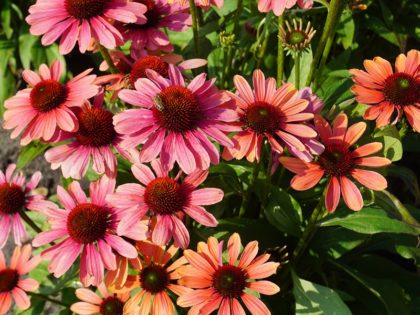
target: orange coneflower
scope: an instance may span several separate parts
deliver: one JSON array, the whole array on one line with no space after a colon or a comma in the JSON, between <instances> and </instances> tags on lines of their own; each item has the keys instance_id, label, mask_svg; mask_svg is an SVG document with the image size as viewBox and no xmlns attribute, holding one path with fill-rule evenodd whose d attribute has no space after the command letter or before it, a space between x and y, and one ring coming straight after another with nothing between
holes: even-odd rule
<instances>
[{"instance_id":1,"label":"orange coneflower","mask_svg":"<svg viewBox=\"0 0 420 315\"><path fill-rule=\"evenodd\" d=\"M382 127L390 123L392 114L397 110L397 115L393 121L394 123L398 121L403 111L409 123L416 132L420 132L420 52L417 50L410 50L407 55L401 54L396 58L395 67L396 72L394 73L390 63L386 60L380 57L376 57L372 60L365 60L364 65L367 72L356 69L349 70L353 76L353 80L356 84L352 89L358 102L369 105L369 107L364 114L364 118L368 120L376 120L376 127Z\"/></svg>"}]
</instances>

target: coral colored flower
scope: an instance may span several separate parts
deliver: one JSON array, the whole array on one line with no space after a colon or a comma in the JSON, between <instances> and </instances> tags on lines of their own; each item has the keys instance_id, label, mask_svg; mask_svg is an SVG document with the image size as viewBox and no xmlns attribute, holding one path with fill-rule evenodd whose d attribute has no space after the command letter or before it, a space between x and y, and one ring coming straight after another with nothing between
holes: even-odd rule
<instances>
[{"instance_id":1,"label":"coral colored flower","mask_svg":"<svg viewBox=\"0 0 420 315\"><path fill-rule=\"evenodd\" d=\"M306 112L308 105L308 101L299 97L298 91L290 84L286 84L276 90L276 80L272 78L265 79L264 74L259 70L255 70L253 76L254 90L252 90L249 84L242 76L236 75L234 78L234 82L239 94L227 93L236 101L237 109L243 130L233 137L234 147L225 149L222 157L228 160L234 158L241 160L245 155L247 160L251 162L255 160L259 161L261 152L261 147L264 139L267 139L271 146L272 151L282 154L285 146L293 152L298 151L303 153L310 150L315 150L318 154L322 152L322 147L316 139L317 135L316 131L309 125L303 123L313 118L313 113ZM315 144L308 147L309 142Z\"/></svg>"},{"instance_id":2,"label":"coral colored flower","mask_svg":"<svg viewBox=\"0 0 420 315\"><path fill-rule=\"evenodd\" d=\"M91 158L93 161L92 169L99 174L105 174L109 177L116 177L117 159L111 148L115 148L122 156L129 158L129 154L120 147L121 137L115 130L113 123L113 114L109 111L103 108L103 94L101 94L95 98L93 106L87 102L82 108L75 111L79 124L79 128L77 132L64 135L60 140L68 140L72 142L53 147L48 150L45 155L47 161L52 163L52 169L61 168L65 178L71 177L77 179L81 179L87 172Z\"/></svg>"},{"instance_id":3,"label":"coral colored flower","mask_svg":"<svg viewBox=\"0 0 420 315\"><path fill-rule=\"evenodd\" d=\"M258 251L258 241L247 243L240 257L241 245L240 236L235 232L229 239L227 249L227 259L222 257L223 242L218 242L216 238L210 237L206 243L200 242L197 247L197 252L190 250L184 250L184 256L190 265L181 265L177 270L180 277L179 283L194 290L181 295L177 300L177 304L182 307L192 307L188 314L197 314L208 315L219 308L218 314L228 315L233 314L246 314L239 300L240 298L251 314L266 315L271 314L263 302L249 292L249 290L268 295L279 293L279 287L270 281L262 280L276 273L279 263L266 261L270 258L270 254L263 254L257 257Z\"/></svg>"},{"instance_id":4,"label":"coral colored flower","mask_svg":"<svg viewBox=\"0 0 420 315\"><path fill-rule=\"evenodd\" d=\"M113 206L121 212L121 221L118 227L118 234L134 239L138 239L134 234L137 229L136 226L143 217L149 212L152 217L156 216L157 221L152 233L151 238L154 243L161 245L167 244L173 236L175 245L184 248L188 246L190 238L189 233L184 224L179 217L179 212L185 213L204 226L215 227L218 223L214 216L205 210L202 206L215 204L221 201L223 197L223 191L216 188L210 188L196 189L207 177L208 171L197 170L180 182L178 175L175 179L168 176L168 170L163 167L159 161L155 160L151 163L153 171L145 165L137 164L132 166L132 172L142 185L136 184L125 184L118 187L115 194L109 195L107 199Z\"/></svg>"},{"instance_id":5,"label":"coral colored flower","mask_svg":"<svg viewBox=\"0 0 420 315\"><path fill-rule=\"evenodd\" d=\"M155 71L163 77L168 78L169 64L174 64L182 73L186 70L198 68L207 64L207 60L203 59L193 59L182 61L182 56L172 54L162 55L149 55L144 51L132 51L131 56L126 56L122 51L115 51L110 53L114 63L114 64L120 73L106 75L98 77L95 82L98 84L110 84L105 89L117 92L124 88L134 88L134 83L140 78L147 78L146 73L147 69ZM105 61L100 65L100 70L104 71L108 70L108 66Z\"/></svg>"},{"instance_id":6,"label":"coral colored flower","mask_svg":"<svg viewBox=\"0 0 420 315\"><path fill-rule=\"evenodd\" d=\"M175 315L175 307L168 293L174 294L178 296L186 293L191 290L174 282L179 278L176 271L177 267L187 262L183 256L173 262L173 257L177 254L178 248L171 246L167 248L148 242L139 242L138 247L142 262L138 270L138 275L129 275L126 284L125 290L141 289L125 304L125 310L131 309L135 307L140 306L139 314L156 314Z\"/></svg>"},{"instance_id":7,"label":"coral colored flower","mask_svg":"<svg viewBox=\"0 0 420 315\"><path fill-rule=\"evenodd\" d=\"M295 5L297 3L300 7L304 9L308 9L312 7L313 5L313 0L259 0L258 3L258 10L261 12L268 12L272 10L274 14L278 16L282 15L285 9L289 9Z\"/></svg>"},{"instance_id":8,"label":"coral colored flower","mask_svg":"<svg viewBox=\"0 0 420 315\"><path fill-rule=\"evenodd\" d=\"M117 268L114 270L110 270L106 273L104 282L110 292L119 292L124 291L124 287L127 281L129 268L134 269L141 269L141 262L139 257L133 258L130 259L116 254ZM136 247L137 249L137 244Z\"/></svg>"},{"instance_id":9,"label":"coral colored flower","mask_svg":"<svg viewBox=\"0 0 420 315\"><path fill-rule=\"evenodd\" d=\"M369 107L364 114L364 118L368 120L376 120L376 126L379 128L389 124L395 109L397 112L396 116L392 123L395 123L399 120L403 111L409 123L416 132L420 132L420 51L416 50L410 50L407 55L401 54L397 58L395 64L395 74L390 63L386 60L380 57L376 57L372 60L365 60L364 65L367 72L356 69L349 70L353 76L353 80L356 84L353 86L352 91L356 96L356 100L361 103L369 105Z\"/></svg>"},{"instance_id":10,"label":"coral colored flower","mask_svg":"<svg viewBox=\"0 0 420 315\"><path fill-rule=\"evenodd\" d=\"M131 315L138 314L138 308L128 308L124 309L127 301L130 297L130 293L114 294L110 294L107 289L105 285L102 283L98 285L98 289L102 297L89 289L83 288L76 289L75 294L82 302L76 302L70 307L71 311L77 314L81 314L120 315Z\"/></svg>"},{"instance_id":11,"label":"coral colored flower","mask_svg":"<svg viewBox=\"0 0 420 315\"><path fill-rule=\"evenodd\" d=\"M195 5L207 10L210 8L210 5L213 5L219 8L222 8L224 3L224 0L195 0ZM178 3L183 6L187 5L189 8L189 1L187 0L167 0L170 4L174 3Z\"/></svg>"},{"instance_id":12,"label":"coral colored flower","mask_svg":"<svg viewBox=\"0 0 420 315\"><path fill-rule=\"evenodd\" d=\"M362 196L358 188L349 177L351 177L364 186L373 190L384 190L387 186L387 181L383 176L376 172L363 169L365 167L371 167L376 168L389 165L392 162L386 158L374 156L370 156L382 149L382 143L376 142L363 145L353 150L351 148L359 139L363 134L366 128L366 123L360 122L348 127L348 120L346 114L340 114L334 121L331 129L327 121L319 115L315 119L316 127L320 134L321 139L325 147L325 151L320 155L316 161L308 163L296 158L288 157L281 157L280 162L290 171L297 174L291 181L292 188L299 190L306 190L311 188L317 184L324 176L327 177L328 183L325 195L325 204L328 211L333 212L337 207L340 200L340 195L342 195L345 202L350 209L357 211L363 207L363 201Z\"/></svg>"},{"instance_id":13,"label":"coral colored flower","mask_svg":"<svg viewBox=\"0 0 420 315\"><path fill-rule=\"evenodd\" d=\"M92 37L103 46L110 49L114 48L118 45L123 44L123 39L121 34L112 24L111 20L119 21L125 23L145 23L147 18L143 15L146 11L146 7L141 4L118 0L48 0L37 0L37 2L29 8L29 16L25 19L30 26L30 32L34 35L43 35L42 40L42 45L50 45L61 37L59 48L61 54L66 54L72 51L77 41L79 42L79 49L83 54L88 48Z\"/></svg>"},{"instance_id":14,"label":"coral colored flower","mask_svg":"<svg viewBox=\"0 0 420 315\"><path fill-rule=\"evenodd\" d=\"M16 245L21 245L23 240L26 239L27 235L20 215L20 211L26 211L26 209L35 210L40 210L45 208L56 209L57 207L54 203L44 200L44 196L35 193L34 190L43 176L39 171L33 174L33 175L29 182L25 184L25 178L22 173L17 174L13 176L16 166L15 164L10 164L7 168L4 174L0 169L0 249L4 247L7 241L10 231L13 229L14 240Z\"/></svg>"},{"instance_id":15,"label":"coral colored flower","mask_svg":"<svg viewBox=\"0 0 420 315\"><path fill-rule=\"evenodd\" d=\"M37 235L33 242L33 246L39 246L64 238L64 240L42 252L41 257L50 260L49 269L56 277L60 277L70 268L82 251L80 266L80 279L84 286L97 285L103 281L104 268L112 270L117 268L114 250L124 257L133 258L137 257L137 252L133 245L113 233L116 229L119 219L114 209L105 200L106 195L113 192L115 185L115 180L104 176L99 180L90 184L90 202L77 182L71 182L68 192L59 185L57 189L58 199L66 210L44 211L49 217L52 229ZM143 234L145 239L146 228L143 227ZM142 233L139 229L138 236Z\"/></svg>"},{"instance_id":16,"label":"coral colored flower","mask_svg":"<svg viewBox=\"0 0 420 315\"><path fill-rule=\"evenodd\" d=\"M196 77L186 86L181 72L173 65L169 65L169 80L163 77L154 71L146 70L149 79L141 78L136 81L135 86L136 90L122 90L118 95L123 101L142 108L127 110L114 116L116 131L126 136L122 144L127 150L143 143L140 154L141 162L149 162L160 156L161 161L165 168L172 169L176 161L184 172L188 174L192 172L197 168L206 170L211 164L217 164L219 160L219 152L206 136L209 136L223 146L233 146L232 141L227 137L226 132L238 130L239 129L231 124L238 118L237 113L229 107L230 98L214 86L214 80L206 80L206 74L202 74Z\"/></svg>"},{"instance_id":17,"label":"coral colored flower","mask_svg":"<svg viewBox=\"0 0 420 315\"><path fill-rule=\"evenodd\" d=\"M0 314L2 315L8 313L12 303L12 297L15 302L17 307L22 311L28 309L31 304L26 292L36 291L39 285L38 282L31 278L23 278L23 276L27 274L39 264L41 260L39 256L36 256L30 259L31 255L31 245L26 245L22 247L16 247L12 256L9 267L7 267L4 256L2 251L0 249Z\"/></svg>"},{"instance_id":18,"label":"coral colored flower","mask_svg":"<svg viewBox=\"0 0 420 315\"><path fill-rule=\"evenodd\" d=\"M189 14L185 12L185 6L183 7L178 4L168 4L166 0L133 0L131 1L144 4L147 8L145 15L147 19L147 23L127 23L120 26L125 41L132 40L132 49L137 50L142 49L153 50L161 50L167 52L173 51L173 47L170 42L168 35L160 29L165 27L170 30L178 32L185 31L191 24L191 18Z\"/></svg>"},{"instance_id":19,"label":"coral colored flower","mask_svg":"<svg viewBox=\"0 0 420 315\"><path fill-rule=\"evenodd\" d=\"M91 71L91 69L85 71L64 84L60 83L60 77L64 70L62 64L57 60L52 63L50 68L43 63L39 68L39 75L31 70L25 70L22 75L24 80L32 87L20 91L14 96L5 101L5 108L3 128L8 129L14 129L10 136L13 140L23 131L21 144L25 145L35 139L41 139L45 141L54 141L59 130L71 132L78 130L78 123L76 117L70 108L73 107L82 106L85 101L98 93L98 87L92 83L96 77L95 75L88 75Z\"/></svg>"}]
</instances>

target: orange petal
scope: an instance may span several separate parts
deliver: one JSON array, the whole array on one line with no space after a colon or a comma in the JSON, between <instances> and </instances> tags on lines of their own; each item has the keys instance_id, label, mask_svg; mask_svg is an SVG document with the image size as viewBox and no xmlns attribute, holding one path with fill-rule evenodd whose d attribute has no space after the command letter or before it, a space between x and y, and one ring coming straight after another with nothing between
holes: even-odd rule
<instances>
[{"instance_id":1,"label":"orange petal","mask_svg":"<svg viewBox=\"0 0 420 315\"><path fill-rule=\"evenodd\" d=\"M349 208L355 211L358 211L362 209L363 205L363 201L362 196L359 190L355 184L345 176L341 176L340 181L343 198L345 202Z\"/></svg>"},{"instance_id":2,"label":"orange petal","mask_svg":"<svg viewBox=\"0 0 420 315\"><path fill-rule=\"evenodd\" d=\"M307 190L315 186L320 180L323 176L325 171L318 169L315 170L312 170L306 171L293 177L291 181L291 185L295 190L302 191Z\"/></svg>"},{"instance_id":3,"label":"orange petal","mask_svg":"<svg viewBox=\"0 0 420 315\"><path fill-rule=\"evenodd\" d=\"M379 191L387 188L387 182L385 178L377 172L366 170L359 169L355 169L351 171L351 176L363 185L370 189Z\"/></svg>"}]
</instances>

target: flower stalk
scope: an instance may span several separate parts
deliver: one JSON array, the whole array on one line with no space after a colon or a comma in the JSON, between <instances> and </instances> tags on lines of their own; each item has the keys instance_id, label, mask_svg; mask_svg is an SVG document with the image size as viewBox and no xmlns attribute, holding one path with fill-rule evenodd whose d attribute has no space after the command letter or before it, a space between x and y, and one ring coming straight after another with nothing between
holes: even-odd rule
<instances>
[{"instance_id":1,"label":"flower stalk","mask_svg":"<svg viewBox=\"0 0 420 315\"><path fill-rule=\"evenodd\" d=\"M277 66L277 86L279 86L282 84L284 69L284 63L285 55L283 46L282 31L281 31L284 27L285 19L283 14L278 17L278 45Z\"/></svg>"},{"instance_id":2,"label":"flower stalk","mask_svg":"<svg viewBox=\"0 0 420 315\"><path fill-rule=\"evenodd\" d=\"M189 0L190 10L190 11L192 18L192 26L193 32L194 44L195 54L198 55L200 54L199 43L198 25L197 12L197 8L196 8L194 0Z\"/></svg>"},{"instance_id":3,"label":"flower stalk","mask_svg":"<svg viewBox=\"0 0 420 315\"><path fill-rule=\"evenodd\" d=\"M300 52L296 52L294 55L294 59L295 75L295 86L298 91L300 88L300 64L301 54Z\"/></svg>"},{"instance_id":4,"label":"flower stalk","mask_svg":"<svg viewBox=\"0 0 420 315\"><path fill-rule=\"evenodd\" d=\"M116 74L114 73L119 73L118 69L116 67L113 62L108 50L98 42L97 41L97 46L102 57L107 64L111 73Z\"/></svg>"},{"instance_id":5,"label":"flower stalk","mask_svg":"<svg viewBox=\"0 0 420 315\"><path fill-rule=\"evenodd\" d=\"M335 34L337 24L343 11L346 1L344 0L332 0L328 8L328 13L322 35L317 47L310 69L310 71L306 82L306 86L310 85L315 75L315 71L318 67L321 58L323 54L329 39L332 41ZM330 48L325 53L325 61L328 56ZM321 73L321 69L319 69L317 73Z\"/></svg>"}]
</instances>

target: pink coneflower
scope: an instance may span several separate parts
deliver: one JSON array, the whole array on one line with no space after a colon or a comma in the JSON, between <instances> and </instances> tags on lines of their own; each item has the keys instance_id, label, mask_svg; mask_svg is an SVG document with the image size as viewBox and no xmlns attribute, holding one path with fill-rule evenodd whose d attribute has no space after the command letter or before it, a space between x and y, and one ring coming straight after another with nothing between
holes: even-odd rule
<instances>
[{"instance_id":1,"label":"pink coneflower","mask_svg":"<svg viewBox=\"0 0 420 315\"><path fill-rule=\"evenodd\" d=\"M276 80L272 78L265 79L264 74L259 70L255 70L253 76L254 90L252 90L249 84L242 76L236 75L234 78L234 82L239 94L228 93L236 102L238 112L243 130L233 137L234 147L232 148L226 147L222 156L228 160L233 158L241 159L245 156L250 163L255 160L259 161L261 153L261 147L264 139L267 139L271 146L272 151L282 155L285 145L291 152L296 151L303 152L311 150L322 152L322 148L316 139L317 134L313 127L303 122L313 119L313 113L306 112L308 105L308 101L299 97L298 91L290 84L286 84L276 90ZM308 147L310 143L317 144L312 146Z\"/></svg>"},{"instance_id":2,"label":"pink coneflower","mask_svg":"<svg viewBox=\"0 0 420 315\"><path fill-rule=\"evenodd\" d=\"M50 260L49 269L56 277L62 276L75 261L82 250L80 266L80 279L84 286L97 285L103 281L104 268L111 270L116 269L116 258L113 250L125 257L134 258L138 255L133 245L113 233L116 229L119 219L114 209L105 200L105 196L113 192L115 185L115 180L104 176L99 180L90 184L90 200L89 202L79 183L74 181L69 186L68 192L59 185L57 191L58 199L66 210L44 211L49 217L52 229L37 235L33 242L33 246L40 246L65 237L60 243L42 252L42 257ZM146 227L142 229L145 238ZM142 231L137 231L138 236Z\"/></svg>"},{"instance_id":3,"label":"pink coneflower","mask_svg":"<svg viewBox=\"0 0 420 315\"><path fill-rule=\"evenodd\" d=\"M390 63L386 60L380 57L376 57L372 60L365 60L364 63L367 72L356 69L349 70L353 76L353 80L356 84L352 89L358 102L370 105L364 114L364 118L368 120L376 120L376 126L380 128L390 123L393 112L397 111L396 117L393 121L394 124L399 120L403 111L409 123L416 132L420 132L420 52L417 50L410 50L407 55L401 54L396 58L395 67L396 72L394 73Z\"/></svg>"},{"instance_id":4,"label":"pink coneflower","mask_svg":"<svg viewBox=\"0 0 420 315\"><path fill-rule=\"evenodd\" d=\"M143 15L146 11L146 7L139 3L117 0L39 0L29 8L29 16L25 19L30 26L30 32L34 35L43 35L42 40L42 45L49 45L61 37L59 48L61 54L66 54L72 51L77 41L79 42L79 50L83 53L87 50L92 37L102 45L107 48L111 49L124 43L121 33L111 24L110 20L119 21L125 23L145 23L147 18Z\"/></svg>"},{"instance_id":5,"label":"pink coneflower","mask_svg":"<svg viewBox=\"0 0 420 315\"><path fill-rule=\"evenodd\" d=\"M206 80L206 74L202 74L193 79L187 87L181 72L173 65L169 65L169 80L163 77L154 71L146 70L149 79L142 78L137 80L135 84L136 91L123 90L118 94L122 100L130 104L141 107L143 109L129 109L113 117L116 131L126 136L122 144L125 148L130 149L142 143L140 157L142 162L150 162L160 155L161 161L165 168L172 169L175 160L186 174L193 172L196 168L207 169L211 164L217 164L219 160L219 152L206 136L209 136L223 146L233 146L232 141L227 137L226 132L238 130L231 122L235 121L238 117L236 112L228 107L230 99L227 94L220 91L214 86L214 80Z\"/></svg>"},{"instance_id":6,"label":"pink coneflower","mask_svg":"<svg viewBox=\"0 0 420 315\"><path fill-rule=\"evenodd\" d=\"M84 315L89 314L112 315L131 315L138 314L138 307L133 307L129 308L125 307L126 302L130 297L130 293L114 294L110 294L107 289L105 285L102 283L98 285L98 290L102 296L99 295L88 289L84 288L76 289L75 294L82 302L76 302L70 307L71 311L77 314L82 314Z\"/></svg>"},{"instance_id":7,"label":"pink coneflower","mask_svg":"<svg viewBox=\"0 0 420 315\"><path fill-rule=\"evenodd\" d=\"M140 78L147 78L146 70L154 70L163 77L168 78L169 64L173 64L177 66L180 71L184 73L184 71L201 67L207 64L207 60L203 59L192 59L183 61L181 56L172 54L160 55L150 55L143 51L132 51L131 56L126 56L122 51L116 51L111 53L114 64L120 73L105 75L97 78L96 83L101 84L109 84L105 89L117 92L124 88L134 88L134 83ZM107 63L103 62L100 67L100 70L104 71L108 69Z\"/></svg>"},{"instance_id":8,"label":"pink coneflower","mask_svg":"<svg viewBox=\"0 0 420 315\"><path fill-rule=\"evenodd\" d=\"M173 47L170 42L169 38L165 32L159 29L165 27L170 30L179 32L184 31L191 25L191 18L189 14L185 12L185 7L183 7L178 4L168 4L166 0L133 0L131 1L144 4L147 8L145 15L147 19L147 23L134 23L130 22L121 26L122 33L125 41L131 40L133 44L131 48L135 50L144 49L155 51L156 50L161 50L167 52L173 51Z\"/></svg>"},{"instance_id":9,"label":"pink coneflower","mask_svg":"<svg viewBox=\"0 0 420 315\"><path fill-rule=\"evenodd\" d=\"M23 131L21 140L21 144L25 145L35 139L41 139L45 141L52 141L56 137L59 130L71 132L78 130L78 124L77 119L70 107L82 106L85 101L98 93L98 87L92 83L96 77L95 75L88 75L91 71L91 69L85 71L64 84L60 83L60 77L64 70L62 64L57 60L51 64L51 68L44 64L40 66L38 74L30 70L23 71L23 79L32 87L19 91L15 96L5 101L5 108L3 128L8 129L14 129L10 136L13 140Z\"/></svg>"},{"instance_id":10,"label":"pink coneflower","mask_svg":"<svg viewBox=\"0 0 420 315\"><path fill-rule=\"evenodd\" d=\"M224 0L195 0L195 5L204 9L207 10L209 9L211 5L213 5L219 8L222 8L224 3ZM187 0L167 0L170 4L174 3L178 3L183 6L187 5L188 7L189 5L189 1Z\"/></svg>"},{"instance_id":11,"label":"pink coneflower","mask_svg":"<svg viewBox=\"0 0 420 315\"><path fill-rule=\"evenodd\" d=\"M260 12L268 12L272 10L274 14L278 16L282 15L285 9L289 9L293 7L297 3L300 7L304 9L308 9L312 7L313 5L313 0L258 0L258 8Z\"/></svg>"},{"instance_id":12,"label":"pink coneflower","mask_svg":"<svg viewBox=\"0 0 420 315\"><path fill-rule=\"evenodd\" d=\"M20 215L20 211L33 210L38 210L46 208L52 209L56 209L57 207L54 203L44 200L44 196L34 192L35 189L42 177L41 173L39 171L34 173L30 181L25 184L25 176L21 173L12 176L17 166L14 164L10 164L7 168L4 174L0 169L0 249L4 247L7 241L11 229L13 229L14 240L16 245L21 245L27 234Z\"/></svg>"},{"instance_id":13,"label":"pink coneflower","mask_svg":"<svg viewBox=\"0 0 420 315\"><path fill-rule=\"evenodd\" d=\"M269 281L261 280L274 274L280 264L275 262L267 262L270 257L270 254L263 254L257 257L258 251L258 242L254 241L247 244L239 258L242 247L239 234L235 233L229 239L227 249L227 259L222 257L223 242L218 242L216 238L210 237L206 243L200 242L197 247L197 252L190 250L184 250L184 256L190 265L181 265L177 270L180 277L179 283L194 290L181 295L178 299L177 304L182 307L192 307L188 314L197 314L208 315L219 308L218 314L226 315L233 314L246 314L239 300L240 299L251 313L257 315L267 315L271 313L262 301L249 292L249 290L262 294L271 295L278 293L280 289L277 285Z\"/></svg>"},{"instance_id":14,"label":"pink coneflower","mask_svg":"<svg viewBox=\"0 0 420 315\"><path fill-rule=\"evenodd\" d=\"M124 311L135 307L140 306L139 314L171 315L175 315L175 307L169 294L169 292L178 296L191 290L174 282L179 278L176 271L177 267L187 262L183 256L173 262L173 259L179 249L173 246L167 248L148 242L139 242L138 247L142 263L137 270L139 275L129 275L126 285L126 290L141 289L126 303Z\"/></svg>"},{"instance_id":15,"label":"pink coneflower","mask_svg":"<svg viewBox=\"0 0 420 315\"><path fill-rule=\"evenodd\" d=\"M214 216L205 210L202 206L215 204L221 201L223 197L223 191L215 188L196 189L207 177L208 171L197 170L186 177L183 181L179 180L179 175L175 178L169 177L168 170L164 168L158 160L151 162L153 171L145 165L137 164L132 166L132 172L142 185L136 184L125 184L118 187L115 194L108 196L108 202L122 212L121 221L118 227L118 234L134 238L131 232L137 230L136 225L149 212L152 217L156 216L156 223L151 236L153 242L160 245L166 245L173 236L175 245L184 248L188 246L190 238L189 233L179 216L178 212L185 213L202 225L213 227L219 224Z\"/></svg>"},{"instance_id":16,"label":"pink coneflower","mask_svg":"<svg viewBox=\"0 0 420 315\"><path fill-rule=\"evenodd\" d=\"M26 245L22 247L16 247L12 256L9 267L7 267L4 256L2 251L0 249L0 314L6 314L10 310L12 303L12 298L15 302L17 307L22 311L28 309L31 305L30 300L26 293L27 292L36 291L39 285L38 282L31 278L23 278L23 276L27 274L35 268L41 261L39 255L30 259L31 255L31 245Z\"/></svg>"},{"instance_id":17,"label":"pink coneflower","mask_svg":"<svg viewBox=\"0 0 420 315\"><path fill-rule=\"evenodd\" d=\"M121 136L114 130L113 119L113 114L109 111L103 108L103 93L94 99L93 107L88 101L80 110L75 111L79 122L79 128L77 132L65 135L59 140L70 140L71 142L54 147L48 150L45 155L47 161L52 163L52 170L61 167L65 178L71 177L77 179L81 179L87 172L91 158L93 161L92 167L95 172L99 174L105 174L109 177L115 177L117 161L116 157L112 150L113 147L123 156L127 156L127 152L120 148Z\"/></svg>"},{"instance_id":18,"label":"pink coneflower","mask_svg":"<svg viewBox=\"0 0 420 315\"><path fill-rule=\"evenodd\" d=\"M340 195L342 195L345 202L350 209L357 211L363 207L363 199L358 187L348 178L351 177L367 188L374 190L384 190L387 186L387 181L383 176L376 172L359 168L362 167L372 167L376 168L389 165L392 162L386 158L374 156L370 156L382 149L382 143L376 142L363 145L352 151L351 148L359 139L363 134L366 128L366 123L360 122L348 127L348 120L346 115L342 113L335 119L331 128L327 121L319 115L315 119L316 127L320 134L321 139L325 147L325 151L320 155L316 161L308 163L296 158L288 157L281 157L280 162L290 171L297 174L291 181L291 186L297 190L306 190L311 188L317 184L324 176L328 178L328 184L325 196L325 204L328 211L333 212L337 207L340 200Z\"/></svg>"}]
</instances>

